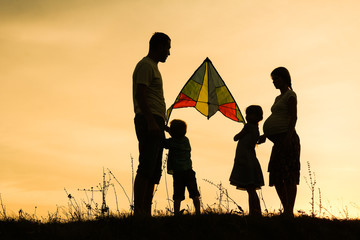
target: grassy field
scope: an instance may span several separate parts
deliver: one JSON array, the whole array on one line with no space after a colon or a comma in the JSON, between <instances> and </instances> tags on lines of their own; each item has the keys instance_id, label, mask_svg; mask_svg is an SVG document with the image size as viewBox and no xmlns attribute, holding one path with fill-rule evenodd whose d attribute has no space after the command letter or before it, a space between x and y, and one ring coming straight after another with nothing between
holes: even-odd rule
<instances>
[{"instance_id":1,"label":"grassy field","mask_svg":"<svg viewBox=\"0 0 360 240\"><path fill-rule=\"evenodd\" d=\"M132 217L110 217L102 219L87 221L72 221L63 223L59 222L47 222L43 223L31 220L23 220L9 219L0 221L0 240L21 239L27 240L34 239L49 239L53 240L62 239L101 239L105 240L112 239L219 239L333 239L341 240L346 239L360 239L360 220L333 220L322 218L314 218L307 216L296 217L292 219L276 216L259 218L245 217L235 214L204 214L199 216L187 215L173 217L173 216L154 217L141 219Z\"/></svg>"},{"instance_id":2,"label":"grassy field","mask_svg":"<svg viewBox=\"0 0 360 240\"><path fill-rule=\"evenodd\" d=\"M312 208L309 215L303 211L298 211L298 216L294 218L279 217L279 212L264 210L265 217L257 218L242 215L243 211L231 197L227 194L227 190L221 184L216 184L208 180L204 180L215 187L224 202L233 202L236 209L225 208L220 200L218 205L212 207L203 205L203 214L198 216L186 214L194 211L188 208L182 216L170 216L173 209L158 210L154 209L155 217L141 218L132 217L130 213L110 212L108 208L103 213L102 205L91 200L87 205L79 204L74 197L65 190L68 200L68 207L59 207L55 213L50 214L45 218L41 217L41 221L35 214L29 214L20 210L17 216L10 216L7 212L0 195L0 240L13 240L17 239L28 240L55 240L60 239L69 240L73 239L80 240L84 239L88 240L137 239L155 239L159 240L168 239L190 240L195 239L255 239L277 239L346 240L360 240L360 219L349 219L347 208L344 211L345 219L338 219L322 205L320 192L319 196L319 210L315 211L315 191L316 179L310 169L310 165L308 162L309 180L305 179L312 193L311 202ZM104 180L103 191L110 186L110 181ZM101 217L109 213L111 217ZM330 217L324 216L326 211ZM112 174L109 169L108 175Z\"/></svg>"}]
</instances>

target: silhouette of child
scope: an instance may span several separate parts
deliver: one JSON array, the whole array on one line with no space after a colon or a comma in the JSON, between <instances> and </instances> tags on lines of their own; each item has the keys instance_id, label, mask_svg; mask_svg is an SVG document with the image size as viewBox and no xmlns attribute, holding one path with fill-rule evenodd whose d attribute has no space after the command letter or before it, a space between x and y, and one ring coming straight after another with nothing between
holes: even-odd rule
<instances>
[{"instance_id":1,"label":"silhouette of child","mask_svg":"<svg viewBox=\"0 0 360 240\"><path fill-rule=\"evenodd\" d=\"M249 208L249 214L253 216L261 216L261 211L260 202L256 190L264 186L263 174L258 160L256 156L255 147L259 137L259 133L258 122L263 119L263 112L261 107L256 105L251 105L246 110L246 118L247 122L242 130L234 136L234 141L238 141L233 167L230 178L230 184L236 186L237 189L246 190L248 194Z\"/></svg>"},{"instance_id":2,"label":"silhouette of child","mask_svg":"<svg viewBox=\"0 0 360 240\"><path fill-rule=\"evenodd\" d=\"M174 193L173 197L174 203L174 211L175 215L179 214L180 210L181 201L185 199L185 187L187 187L190 196L193 200L195 208L196 214L200 214L200 193L199 193L195 176L195 173L192 168L191 153L191 148L189 140L185 135L187 130L187 126L185 122L181 120L175 119L170 122L170 127L166 127L166 131L171 135L171 138L165 140L164 144L164 148L169 149L168 155L167 168L168 173L173 175L173 183Z\"/></svg>"}]
</instances>

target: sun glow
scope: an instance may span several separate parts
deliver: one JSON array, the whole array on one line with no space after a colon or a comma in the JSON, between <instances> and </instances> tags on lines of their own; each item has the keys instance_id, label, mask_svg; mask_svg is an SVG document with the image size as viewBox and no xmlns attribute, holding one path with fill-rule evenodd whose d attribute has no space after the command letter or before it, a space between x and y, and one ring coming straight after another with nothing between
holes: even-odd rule
<instances>
[{"instance_id":1,"label":"sun glow","mask_svg":"<svg viewBox=\"0 0 360 240\"><path fill-rule=\"evenodd\" d=\"M313 207L309 204L311 191L305 181L308 176L307 162L311 162L311 171L315 172L317 182L315 209L319 209L321 191L322 210L338 217L358 217L360 193L352 186L359 180L358 117L354 104L360 101L357 60L360 53L358 30L360 26L358 15L360 3L356 1L303 1L299 2L234 0L216 1L154 1L147 3L140 1L74 1L53 2L38 0L30 4L26 0L0 2L0 82L0 124L0 191L2 199L8 210L16 214L20 208L31 213L37 208L37 214L44 215L60 206L67 206L68 200L64 188L80 200L87 197L77 189L95 187L101 181L103 168L111 170L127 192L131 195L131 154L136 172L138 149L133 123L132 88L131 76L136 64L148 52L148 40L154 31L165 31L172 39L171 54L165 64L158 64L164 80L165 99L168 107L199 64L207 57L211 59L242 111L248 106L254 104L263 106L265 119L270 113L270 108L278 92L273 86L269 74L277 66L287 66L292 76L294 89L298 96L298 117L297 128L301 141L301 179L295 208L309 213ZM228 189L230 196L247 211L247 194L231 187L228 181L237 144L231 139L244 125L231 121L218 112L209 120L191 108L174 110L171 117L183 119L188 123L188 136L191 142L193 162L201 190L203 203L210 206L219 201L217 189L202 179L207 179ZM165 209L172 194L172 180L167 175L167 185L163 176L155 196L156 209ZM268 182L267 166L272 144L268 142L255 148L264 174L266 186ZM280 204L274 188L263 186L262 195L268 211L278 211ZM119 185L115 183L120 209L129 209L129 205ZM109 192L108 198L111 210L116 209L114 194Z\"/></svg>"}]
</instances>

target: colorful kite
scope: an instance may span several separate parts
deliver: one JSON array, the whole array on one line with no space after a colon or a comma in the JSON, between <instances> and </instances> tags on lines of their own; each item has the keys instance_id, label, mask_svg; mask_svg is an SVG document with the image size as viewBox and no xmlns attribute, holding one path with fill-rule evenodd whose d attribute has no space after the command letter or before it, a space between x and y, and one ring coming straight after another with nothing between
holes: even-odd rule
<instances>
[{"instance_id":1,"label":"colorful kite","mask_svg":"<svg viewBox=\"0 0 360 240\"><path fill-rule=\"evenodd\" d=\"M195 107L198 111L209 119L212 116L218 111L219 111L225 116L235 121L245 123L245 121L236 103L229 90L213 65L209 58L206 58L200 66L194 73L182 89L180 93L177 97L174 103L167 111L167 120L169 120L171 113L174 108Z\"/></svg>"}]
</instances>

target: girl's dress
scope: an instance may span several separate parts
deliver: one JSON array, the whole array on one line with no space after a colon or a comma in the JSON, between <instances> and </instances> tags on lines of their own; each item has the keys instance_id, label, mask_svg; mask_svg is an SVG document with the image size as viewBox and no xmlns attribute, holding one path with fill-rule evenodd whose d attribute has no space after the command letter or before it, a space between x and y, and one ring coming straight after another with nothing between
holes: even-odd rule
<instances>
[{"instance_id":1,"label":"girl's dress","mask_svg":"<svg viewBox=\"0 0 360 240\"><path fill-rule=\"evenodd\" d=\"M238 141L234 163L234 165L230 177L230 184L235 186L239 189L245 190L246 188L253 187L259 189L264 185L264 181L262 172L261 167L258 160L256 156L255 147L259 137L259 132L258 125L256 124L247 123L242 131L245 131L245 135Z\"/></svg>"}]
</instances>

